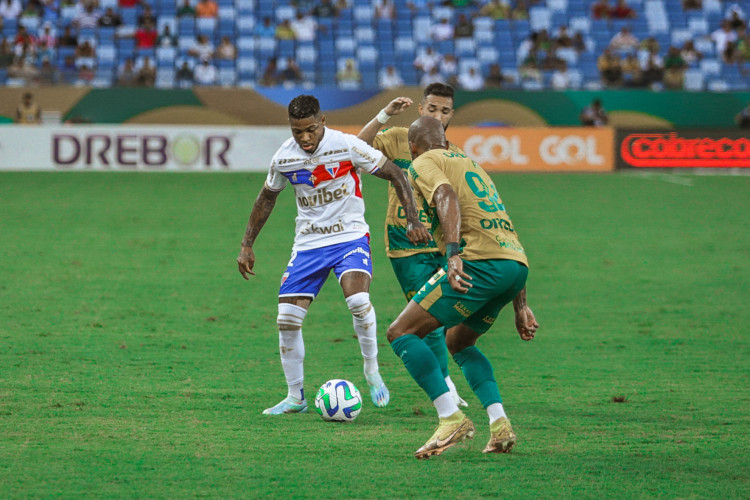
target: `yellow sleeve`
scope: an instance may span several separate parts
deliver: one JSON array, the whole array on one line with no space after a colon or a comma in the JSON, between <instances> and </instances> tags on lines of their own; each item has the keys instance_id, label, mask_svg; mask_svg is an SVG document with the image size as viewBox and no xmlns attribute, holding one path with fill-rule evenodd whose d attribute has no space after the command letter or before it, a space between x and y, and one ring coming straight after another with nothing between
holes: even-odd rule
<instances>
[{"instance_id":1,"label":"yellow sleeve","mask_svg":"<svg viewBox=\"0 0 750 500\"><path fill-rule=\"evenodd\" d=\"M412 162L412 164L409 168L409 178L411 183L414 188L427 202L430 206L434 206L433 198L434 194L438 187L444 184L450 184L450 181L442 169L438 157L425 153Z\"/></svg>"}]
</instances>

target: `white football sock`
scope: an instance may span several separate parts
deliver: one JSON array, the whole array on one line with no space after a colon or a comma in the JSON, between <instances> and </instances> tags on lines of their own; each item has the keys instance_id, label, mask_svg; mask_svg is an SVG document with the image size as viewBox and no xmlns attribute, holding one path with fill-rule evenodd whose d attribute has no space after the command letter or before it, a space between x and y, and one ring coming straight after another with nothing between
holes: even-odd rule
<instances>
[{"instance_id":1,"label":"white football sock","mask_svg":"<svg viewBox=\"0 0 750 500\"><path fill-rule=\"evenodd\" d=\"M301 400L304 399L304 388L303 384L304 378L303 363L305 355L305 350L302 335L302 325L307 309L288 303L279 303L278 310L277 324L279 329L279 347L282 366L288 387L288 395Z\"/></svg>"},{"instance_id":2,"label":"white football sock","mask_svg":"<svg viewBox=\"0 0 750 500\"><path fill-rule=\"evenodd\" d=\"M433 402L438 414L439 418L445 418L450 416L459 411L459 409L450 391L449 391L436 398Z\"/></svg>"},{"instance_id":3,"label":"white football sock","mask_svg":"<svg viewBox=\"0 0 750 500\"><path fill-rule=\"evenodd\" d=\"M502 403L493 403L486 408L489 418L491 424L500 418L506 417L506 415Z\"/></svg>"},{"instance_id":4,"label":"white football sock","mask_svg":"<svg viewBox=\"0 0 750 500\"><path fill-rule=\"evenodd\" d=\"M352 295L346 298L347 305L352 314L353 318L354 329L357 335L364 360L364 371L365 375L377 373L379 371L379 367L377 358L378 350L376 335L377 329L376 315L373 307L370 302L370 295L366 292L361 292Z\"/></svg>"}]
</instances>

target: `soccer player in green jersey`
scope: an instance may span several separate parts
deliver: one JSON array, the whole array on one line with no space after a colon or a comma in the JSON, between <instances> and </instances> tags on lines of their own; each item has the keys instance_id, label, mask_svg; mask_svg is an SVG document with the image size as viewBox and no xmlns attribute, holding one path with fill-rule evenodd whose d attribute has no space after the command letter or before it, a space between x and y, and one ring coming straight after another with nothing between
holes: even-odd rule
<instances>
[{"instance_id":1,"label":"soccer player in green jersey","mask_svg":"<svg viewBox=\"0 0 750 500\"><path fill-rule=\"evenodd\" d=\"M503 306L512 301L515 312L515 323L522 340L532 340L539 326L526 300L527 257L493 182L483 169L464 154L448 150L441 122L431 117L421 117L410 126L408 137L413 161L408 171L417 202L427 210L433 223L433 239L447 258L447 265L428 280L388 329L387 338L411 375L433 402L439 417L439 424L431 439L414 453L417 458L428 458L475 435L474 425L457 406L442 376L438 360L421 339L440 326L446 327L446 346L489 415L490 439L483 451L487 453L507 453L516 444L516 438L505 412L490 362L476 346L477 339L491 327Z\"/></svg>"},{"instance_id":2,"label":"soccer player in green jersey","mask_svg":"<svg viewBox=\"0 0 750 500\"><path fill-rule=\"evenodd\" d=\"M408 302L434 273L445 265L445 257L438 250L435 244L413 245L406 236L407 224L405 213L393 186L390 184L388 192L388 206L386 216L385 241L387 253L396 276ZM380 151L395 164L407 171L411 164L412 160L407 137L408 129L404 127L393 127L380 131L390 117L399 114L412 105L412 100L407 97L398 97L392 101L359 132L358 137ZM433 83L425 88L422 101L417 108L421 116L430 116L438 119L446 130L454 113L453 103L454 91L451 86L441 83ZM466 402L459 396L455 386L449 375L447 350L445 342L445 329L441 327L425 336L424 340L433 352L440 363L441 372L457 404L467 406ZM419 217L429 229L426 212L422 210ZM453 144L448 144L450 150L463 154L462 150Z\"/></svg>"}]
</instances>

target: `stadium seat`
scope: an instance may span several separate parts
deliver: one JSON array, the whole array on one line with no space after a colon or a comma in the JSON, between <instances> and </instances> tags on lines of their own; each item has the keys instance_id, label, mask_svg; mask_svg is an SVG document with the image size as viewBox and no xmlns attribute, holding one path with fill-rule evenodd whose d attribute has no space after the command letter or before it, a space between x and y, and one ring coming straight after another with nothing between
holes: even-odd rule
<instances>
[{"instance_id":1,"label":"stadium seat","mask_svg":"<svg viewBox=\"0 0 750 500\"><path fill-rule=\"evenodd\" d=\"M684 86L685 90L690 91L704 91L704 73L700 70L690 69L685 72L685 81Z\"/></svg>"}]
</instances>

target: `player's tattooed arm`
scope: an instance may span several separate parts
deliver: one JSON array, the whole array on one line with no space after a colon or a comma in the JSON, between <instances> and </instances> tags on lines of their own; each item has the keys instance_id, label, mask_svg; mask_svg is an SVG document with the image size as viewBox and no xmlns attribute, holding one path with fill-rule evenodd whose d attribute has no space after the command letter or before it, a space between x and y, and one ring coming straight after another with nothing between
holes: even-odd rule
<instances>
[{"instance_id":1,"label":"player's tattooed arm","mask_svg":"<svg viewBox=\"0 0 750 500\"><path fill-rule=\"evenodd\" d=\"M409 107L413 102L409 97L398 97L393 100L362 128L357 137L369 144L372 145L377 133L383 128L385 124L391 117L399 114Z\"/></svg>"},{"instance_id":2,"label":"player's tattooed arm","mask_svg":"<svg viewBox=\"0 0 750 500\"><path fill-rule=\"evenodd\" d=\"M388 160L373 174L376 176L391 182L402 205L405 211L407 222L407 236L413 244L424 244L428 243L432 240L432 236L419 219L419 215L413 193L404 171L389 160Z\"/></svg>"},{"instance_id":3,"label":"player's tattooed arm","mask_svg":"<svg viewBox=\"0 0 750 500\"><path fill-rule=\"evenodd\" d=\"M274 207L280 191L273 191L264 186L260 192L253 206L243 239L241 243L241 249L237 259L239 271L245 280L249 279L249 275L255 275L253 269L255 261L255 256L252 248L256 239L262 228L268 219Z\"/></svg>"},{"instance_id":4,"label":"player's tattooed arm","mask_svg":"<svg viewBox=\"0 0 750 500\"><path fill-rule=\"evenodd\" d=\"M536 331L540 326L536 320L534 315L530 308L528 307L526 297L526 288L524 287L513 300L513 305L515 313L515 322L517 330L522 340L526 340L527 341L533 339Z\"/></svg>"},{"instance_id":5,"label":"player's tattooed arm","mask_svg":"<svg viewBox=\"0 0 750 500\"><path fill-rule=\"evenodd\" d=\"M470 282L472 278L463 271L463 262L458 253L461 228L461 220L460 207L456 193L449 184L441 184L435 191L433 199L440 224L443 229L444 239L446 243L446 256L448 264L448 282L454 290L464 293L472 286Z\"/></svg>"}]
</instances>

